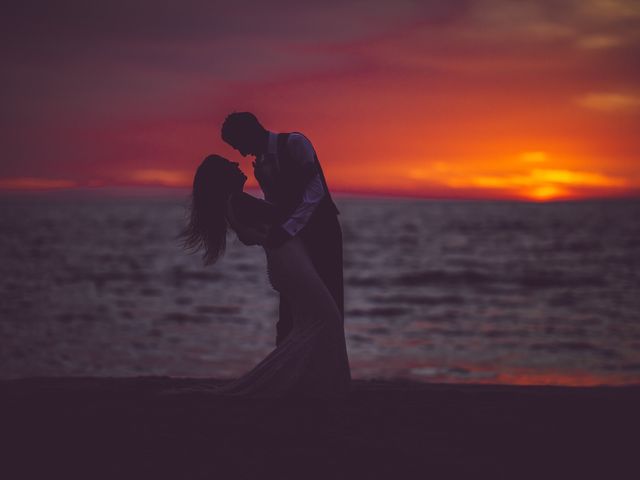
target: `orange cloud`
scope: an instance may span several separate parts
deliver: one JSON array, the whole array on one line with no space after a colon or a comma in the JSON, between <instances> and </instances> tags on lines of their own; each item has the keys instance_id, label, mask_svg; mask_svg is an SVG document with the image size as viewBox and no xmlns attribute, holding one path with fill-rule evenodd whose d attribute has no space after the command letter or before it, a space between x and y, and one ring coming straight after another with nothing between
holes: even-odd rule
<instances>
[{"instance_id":1,"label":"orange cloud","mask_svg":"<svg viewBox=\"0 0 640 480\"><path fill-rule=\"evenodd\" d=\"M520 156L520 160L527 163L539 163L547 161L547 154L542 151L529 151L527 152L523 152Z\"/></svg>"},{"instance_id":2,"label":"orange cloud","mask_svg":"<svg viewBox=\"0 0 640 480\"><path fill-rule=\"evenodd\" d=\"M620 112L636 110L640 107L640 96L618 93L591 93L577 99L577 104L583 107L594 110L606 112Z\"/></svg>"},{"instance_id":3,"label":"orange cloud","mask_svg":"<svg viewBox=\"0 0 640 480\"><path fill-rule=\"evenodd\" d=\"M129 175L129 180L138 183L144 184L159 185L171 187L187 187L191 185L194 172L183 170L155 169L144 169L142 170L136 170Z\"/></svg>"},{"instance_id":4,"label":"orange cloud","mask_svg":"<svg viewBox=\"0 0 640 480\"><path fill-rule=\"evenodd\" d=\"M587 35L578 39L577 44L581 48L594 50L611 48L619 46L623 44L624 40L618 36L612 35Z\"/></svg>"},{"instance_id":5,"label":"orange cloud","mask_svg":"<svg viewBox=\"0 0 640 480\"><path fill-rule=\"evenodd\" d=\"M9 190L31 190L54 189L70 188L78 185L77 183L69 180L53 179L30 177L20 177L18 178L8 178L0 179L0 189Z\"/></svg>"}]
</instances>

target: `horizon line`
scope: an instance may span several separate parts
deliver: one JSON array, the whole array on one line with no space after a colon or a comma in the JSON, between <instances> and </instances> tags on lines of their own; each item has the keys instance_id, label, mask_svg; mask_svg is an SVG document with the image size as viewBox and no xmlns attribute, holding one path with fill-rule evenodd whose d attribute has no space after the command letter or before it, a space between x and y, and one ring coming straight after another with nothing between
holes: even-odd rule
<instances>
[{"instance_id":1,"label":"horizon line","mask_svg":"<svg viewBox=\"0 0 640 480\"><path fill-rule=\"evenodd\" d=\"M469 201L496 201L530 203L551 203L614 200L640 200L640 192L622 194L589 196L585 195L539 199L505 195L480 195L457 193L445 194L441 193L433 194L409 191L344 188L331 189L331 194L336 197L378 198L428 200ZM66 187L46 188L0 189L0 196L7 197L32 197L78 195L98 196L102 194L113 197L142 196L140 197L161 196L171 197L179 195L189 196L191 188L186 186L154 185L125 185L97 186L75 185ZM255 187L248 187L244 191L261 194L261 190Z\"/></svg>"}]
</instances>

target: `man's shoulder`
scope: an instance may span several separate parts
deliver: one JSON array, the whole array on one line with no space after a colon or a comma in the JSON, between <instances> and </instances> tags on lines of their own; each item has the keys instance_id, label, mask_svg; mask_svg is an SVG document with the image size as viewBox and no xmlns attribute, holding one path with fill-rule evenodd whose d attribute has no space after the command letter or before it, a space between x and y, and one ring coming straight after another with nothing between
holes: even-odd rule
<instances>
[{"instance_id":1,"label":"man's shoulder","mask_svg":"<svg viewBox=\"0 0 640 480\"><path fill-rule=\"evenodd\" d=\"M316 153L314 147L310 140L303 134L299 132L290 132L287 141L287 146L290 151L297 152L307 152L310 154Z\"/></svg>"},{"instance_id":2,"label":"man's shoulder","mask_svg":"<svg viewBox=\"0 0 640 480\"><path fill-rule=\"evenodd\" d=\"M292 132L289 132L287 142L289 144L311 144L311 142L308 138L307 136L300 132L296 131Z\"/></svg>"},{"instance_id":3,"label":"man's shoulder","mask_svg":"<svg viewBox=\"0 0 640 480\"><path fill-rule=\"evenodd\" d=\"M300 165L313 164L316 160L316 153L314 147L305 135L299 132L292 132L288 134L286 146L280 142L278 151L284 153L283 160L286 161L291 161L295 164Z\"/></svg>"}]
</instances>

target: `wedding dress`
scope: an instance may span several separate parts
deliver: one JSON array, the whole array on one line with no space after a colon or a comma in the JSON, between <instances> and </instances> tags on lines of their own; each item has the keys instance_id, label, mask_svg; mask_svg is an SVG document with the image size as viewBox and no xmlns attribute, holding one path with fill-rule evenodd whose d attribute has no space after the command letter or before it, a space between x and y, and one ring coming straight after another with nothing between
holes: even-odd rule
<instances>
[{"instance_id":1,"label":"wedding dress","mask_svg":"<svg viewBox=\"0 0 640 480\"><path fill-rule=\"evenodd\" d=\"M351 381L342 316L331 294L317 273L304 244L296 235L278 248L266 249L268 276L273 289L287 296L293 317L293 329L281 344L272 351L250 371L238 379L215 389L216 393L225 395L278 396L294 395L313 396L341 396L348 393ZM252 197L252 202L259 200Z\"/></svg>"}]
</instances>

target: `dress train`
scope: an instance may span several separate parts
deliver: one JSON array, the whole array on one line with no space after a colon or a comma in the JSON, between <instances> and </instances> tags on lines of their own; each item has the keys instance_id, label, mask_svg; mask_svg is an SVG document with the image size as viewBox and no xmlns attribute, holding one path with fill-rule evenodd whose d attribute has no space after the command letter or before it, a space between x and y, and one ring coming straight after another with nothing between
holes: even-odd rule
<instances>
[{"instance_id":1,"label":"dress train","mask_svg":"<svg viewBox=\"0 0 640 480\"><path fill-rule=\"evenodd\" d=\"M274 289L285 294L290 301L293 319L293 329L285 340L250 371L241 377L225 385L211 389L211 393L229 396L263 396L276 397L292 395L331 397L348 394L351 380L345 341L343 320L332 296L318 275L300 238L294 237L279 248L266 250L269 279Z\"/></svg>"}]
</instances>

